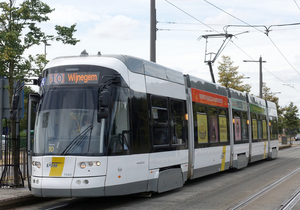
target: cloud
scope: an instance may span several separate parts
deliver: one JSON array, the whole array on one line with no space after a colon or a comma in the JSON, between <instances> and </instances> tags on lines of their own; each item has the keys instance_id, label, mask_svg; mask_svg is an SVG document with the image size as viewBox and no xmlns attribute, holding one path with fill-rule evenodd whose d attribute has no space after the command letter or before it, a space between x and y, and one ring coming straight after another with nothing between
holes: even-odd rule
<instances>
[{"instance_id":1,"label":"cloud","mask_svg":"<svg viewBox=\"0 0 300 210\"><path fill-rule=\"evenodd\" d=\"M65 25L65 24L70 25L70 24L86 22L95 21L100 21L100 16L94 13L89 12L81 9L72 5L56 5L55 7L55 11L54 11L50 14L49 15L50 20L49 22L51 23Z\"/></svg>"},{"instance_id":2,"label":"cloud","mask_svg":"<svg viewBox=\"0 0 300 210\"><path fill-rule=\"evenodd\" d=\"M138 29L140 25L140 22L131 18L121 15L116 15L118 16L111 17L107 17L106 20L96 25L96 26L91 32L96 36L99 38L122 39L127 40L132 39L135 37L138 32Z\"/></svg>"}]
</instances>

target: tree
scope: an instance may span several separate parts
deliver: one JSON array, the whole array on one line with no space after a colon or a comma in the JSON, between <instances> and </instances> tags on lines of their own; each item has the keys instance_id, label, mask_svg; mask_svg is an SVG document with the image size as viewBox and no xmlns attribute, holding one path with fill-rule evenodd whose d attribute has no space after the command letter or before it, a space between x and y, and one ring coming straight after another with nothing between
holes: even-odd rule
<instances>
[{"instance_id":1,"label":"tree","mask_svg":"<svg viewBox=\"0 0 300 210\"><path fill-rule=\"evenodd\" d=\"M283 113L281 109L280 110L279 102L279 98L275 96L275 94L271 92L271 89L266 86L266 83L263 83L262 92L263 99L267 100L268 101L274 102L276 104L277 110L278 115L281 115Z\"/></svg>"},{"instance_id":2,"label":"tree","mask_svg":"<svg viewBox=\"0 0 300 210\"><path fill-rule=\"evenodd\" d=\"M29 77L33 75L37 77L40 72L39 68L32 69L32 62L34 61L38 62L40 55L37 55L37 60L33 57L25 58L23 55L25 50L35 45L38 45L49 40L61 41L65 44L70 44L74 45L80 41L73 37L73 33L76 32L76 23L68 27L56 25L55 28L58 36L48 35L37 25L49 20L48 14L54 11L45 3L39 0L25 0L18 6L16 6L16 0L9 0L6 2L0 2L0 77L6 77L9 81L9 99L10 109L12 109L13 85L15 81ZM17 160L18 155L16 151L18 151L16 145L16 119L12 116L10 120L11 126L12 150L13 163L16 167L18 161ZM14 167L14 185L18 187L19 181L18 172L18 168Z\"/></svg>"},{"instance_id":3,"label":"tree","mask_svg":"<svg viewBox=\"0 0 300 210\"><path fill-rule=\"evenodd\" d=\"M290 131L290 136L292 133L291 131L295 129L298 129L299 125L299 120L298 115L299 117L297 105L296 107L293 103L294 102L289 102L291 103L286 107L285 108L285 113L283 114L284 118L283 117L283 122L286 128Z\"/></svg>"},{"instance_id":4,"label":"tree","mask_svg":"<svg viewBox=\"0 0 300 210\"><path fill-rule=\"evenodd\" d=\"M262 94L264 99L268 101L274 102L276 105L277 112L278 116L278 128L281 134L281 131L282 133L284 127L283 118L283 114L286 108L279 106L279 98L275 96L275 94L271 92L271 89L266 86L266 83L263 83Z\"/></svg>"},{"instance_id":5,"label":"tree","mask_svg":"<svg viewBox=\"0 0 300 210\"><path fill-rule=\"evenodd\" d=\"M242 83L243 83L242 79L243 79L245 75L243 74L239 75L237 69L240 67L236 66L237 67L232 66L233 64L233 62L229 56L222 56L222 62L219 62L220 66L218 66L218 71L219 69L218 75L219 73L219 78L218 82L223 86L237 90L244 92L250 93L251 89L251 85L247 84L243 85Z\"/></svg>"}]
</instances>

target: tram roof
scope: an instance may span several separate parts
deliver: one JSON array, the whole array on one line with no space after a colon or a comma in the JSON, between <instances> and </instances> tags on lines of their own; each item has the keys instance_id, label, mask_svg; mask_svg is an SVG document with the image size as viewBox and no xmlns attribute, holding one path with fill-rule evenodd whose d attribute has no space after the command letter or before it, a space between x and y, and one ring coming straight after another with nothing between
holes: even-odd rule
<instances>
[{"instance_id":1,"label":"tram roof","mask_svg":"<svg viewBox=\"0 0 300 210\"><path fill-rule=\"evenodd\" d=\"M152 62L142 59L131 56L125 55L91 55L84 54L86 55L76 56L71 56L59 57L55 58L47 65L45 69L51 67L57 66L59 65L58 60L66 60L71 59L69 60L76 58L77 60L76 64L80 64L80 60L85 61L81 64L89 64L89 61L94 61L90 64L92 65L97 65L97 59L100 58L114 58L119 60L131 71L135 73L143 74L149 76L158 78L162 79L181 84L184 84L184 80L183 73L179 71L174 70ZM56 61L56 65L53 66L53 65ZM66 65L66 62L64 62L64 65ZM72 64L71 62L70 65Z\"/></svg>"}]
</instances>

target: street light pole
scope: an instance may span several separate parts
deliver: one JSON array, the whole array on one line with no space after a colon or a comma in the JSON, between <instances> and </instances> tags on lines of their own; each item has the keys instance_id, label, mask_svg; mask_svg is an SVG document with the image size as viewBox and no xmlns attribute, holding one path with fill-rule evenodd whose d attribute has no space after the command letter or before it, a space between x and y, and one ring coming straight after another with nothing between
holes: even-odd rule
<instances>
[{"instance_id":1,"label":"street light pole","mask_svg":"<svg viewBox=\"0 0 300 210\"><path fill-rule=\"evenodd\" d=\"M259 97L262 98L262 88L263 84L262 71L262 63L266 63L266 61L262 61L262 58L261 55L258 61L250 60L243 60L243 62L259 62Z\"/></svg>"},{"instance_id":2,"label":"street light pole","mask_svg":"<svg viewBox=\"0 0 300 210\"><path fill-rule=\"evenodd\" d=\"M48 44L47 41L44 41L45 46L44 49L45 60L46 58L46 48L47 46L51 46L51 44Z\"/></svg>"}]
</instances>

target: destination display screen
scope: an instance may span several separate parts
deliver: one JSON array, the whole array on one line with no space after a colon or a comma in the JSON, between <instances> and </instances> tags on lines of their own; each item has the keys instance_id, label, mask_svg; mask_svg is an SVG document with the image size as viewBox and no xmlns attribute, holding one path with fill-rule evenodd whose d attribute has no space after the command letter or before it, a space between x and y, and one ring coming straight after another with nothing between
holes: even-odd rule
<instances>
[{"instance_id":1,"label":"destination display screen","mask_svg":"<svg viewBox=\"0 0 300 210\"><path fill-rule=\"evenodd\" d=\"M70 65L66 66L59 66L51 68L45 70L44 74L44 78L42 79L41 86L47 86L66 85L70 85L95 84L99 84L101 77L100 79L101 74L108 74L112 71L110 70L102 67L90 65Z\"/></svg>"},{"instance_id":2,"label":"destination display screen","mask_svg":"<svg viewBox=\"0 0 300 210\"><path fill-rule=\"evenodd\" d=\"M49 73L47 79L46 84L49 85L71 84L97 84L99 80L99 72L79 72L77 73Z\"/></svg>"}]
</instances>

